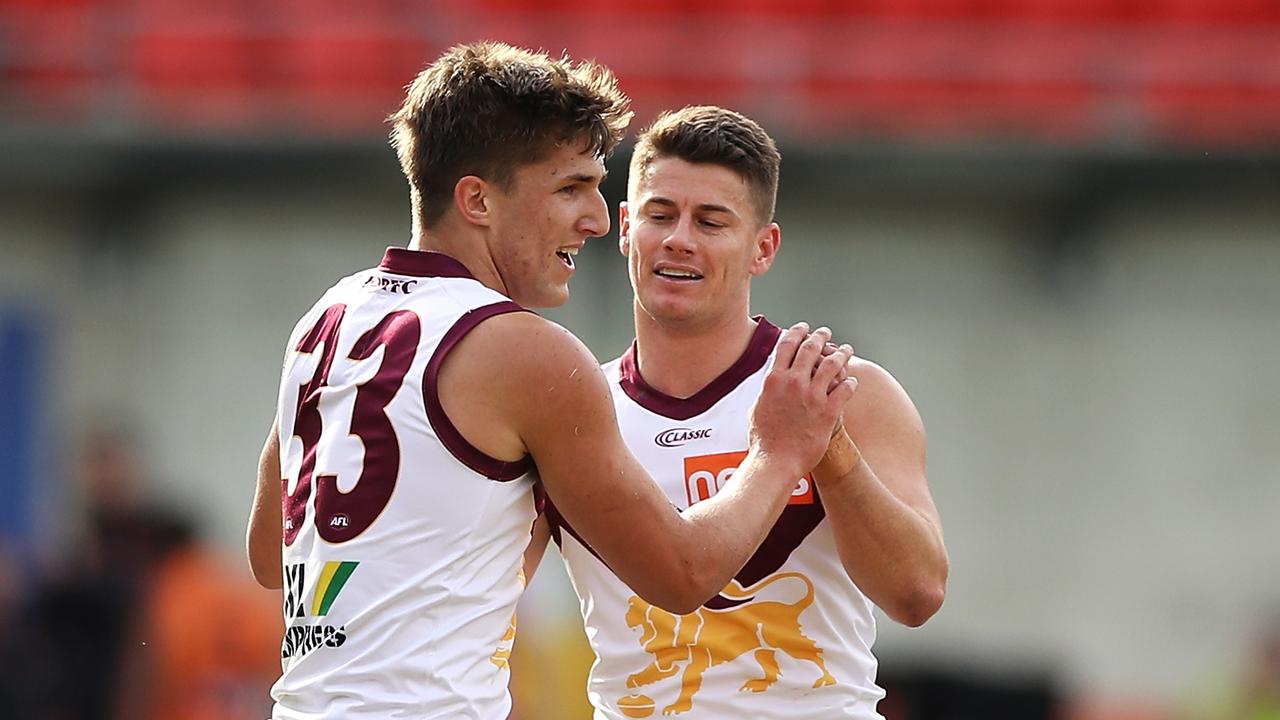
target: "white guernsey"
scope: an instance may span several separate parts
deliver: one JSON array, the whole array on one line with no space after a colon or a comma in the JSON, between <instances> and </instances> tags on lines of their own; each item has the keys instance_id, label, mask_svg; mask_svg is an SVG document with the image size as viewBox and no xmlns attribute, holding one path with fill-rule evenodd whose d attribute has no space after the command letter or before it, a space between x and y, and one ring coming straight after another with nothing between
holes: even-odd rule
<instances>
[{"instance_id":1,"label":"white guernsey","mask_svg":"<svg viewBox=\"0 0 1280 720\"><path fill-rule=\"evenodd\" d=\"M646 603L617 578L551 508L548 515L581 604L587 635L598 658L590 674L589 695L597 720L646 717L657 712L691 720L730 718L881 718L874 707L884 693L875 683L877 664L871 649L876 634L871 602L856 588L842 566L820 498L810 477L801 479L783 515L751 560L724 590L693 613L677 616ZM746 352L718 378L688 399L674 399L649 386L639 374L633 349L605 367L624 440L675 505L682 509L713 496L745 455L748 444L748 415L772 363L778 329L761 318Z\"/></svg>"},{"instance_id":2,"label":"white guernsey","mask_svg":"<svg viewBox=\"0 0 1280 720\"><path fill-rule=\"evenodd\" d=\"M507 659L514 634L514 610L523 586L519 567L535 515L530 464L503 462L482 454L461 436L441 408L434 380L445 356L467 332L484 319L523 308L471 278L463 265L443 254L388 249L381 266L338 281L300 321L290 338L278 406L284 509L284 611L283 674L272 690L276 719L400 717L505 717L509 710Z\"/></svg>"},{"instance_id":3,"label":"white guernsey","mask_svg":"<svg viewBox=\"0 0 1280 720\"><path fill-rule=\"evenodd\" d=\"M606 160L631 118L627 100L605 67L483 41L451 48L415 78L393 120L393 141L410 189L414 233L407 249L388 249L381 265L338 282L303 318L289 339L275 421L262 449L246 537L249 566L260 585L284 589L283 675L273 688L276 720L352 720L384 718L503 720L510 712L507 669L523 560L535 514L532 466L545 493L640 596L673 612L687 612L724 586L750 557L785 507L794 478L821 462L857 383L847 376L852 348L824 357L829 331L798 324L782 334L758 404L750 415L751 447L728 489L688 512L677 514L619 435L605 375L585 346L567 330L522 308L559 306L568 298L576 251L611 227L601 190Z\"/></svg>"}]
</instances>

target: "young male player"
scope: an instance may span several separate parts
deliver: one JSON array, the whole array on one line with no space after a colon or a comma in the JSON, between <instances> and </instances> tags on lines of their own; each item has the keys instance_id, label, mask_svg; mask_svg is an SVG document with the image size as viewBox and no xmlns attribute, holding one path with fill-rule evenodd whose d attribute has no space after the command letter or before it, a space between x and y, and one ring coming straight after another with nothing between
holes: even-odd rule
<instances>
[{"instance_id":1,"label":"young male player","mask_svg":"<svg viewBox=\"0 0 1280 720\"><path fill-rule=\"evenodd\" d=\"M283 674L273 688L274 718L301 720L379 718L505 718L510 707L506 658L514 631L513 610L523 586L521 560L535 515L535 480L618 573L649 601L677 612L689 611L727 582L753 552L785 504L795 478L820 461L852 384L843 377L847 351L822 357L829 334L793 327L778 342L779 359L753 415L749 456L719 499L683 516L675 511L620 440L605 378L591 355L571 333L523 309L563 303L576 254L587 238L607 232L609 214L598 189L608 156L631 116L609 70L491 43L454 47L416 78L394 119L394 143L410 185L414 235L409 249L388 249L380 265L339 281L303 316L290 338L281 378L277 421L264 446L247 540L251 567L262 585L284 588Z\"/></svg>"},{"instance_id":2,"label":"young male player","mask_svg":"<svg viewBox=\"0 0 1280 720\"><path fill-rule=\"evenodd\" d=\"M880 718L875 706L884 693L875 681L873 604L901 623L917 627L935 613L943 602L948 566L938 515L925 480L925 433L910 398L890 374L871 362L853 357L847 367L859 388L843 411L843 423L822 463L798 480L782 516L743 570L698 609L681 615L650 604L567 513L547 512L581 602L587 635L598 658L591 671L589 694L597 720L647 716L656 710L686 718ZM635 343L622 357L604 366L624 439L675 505L689 513L724 493L729 477L749 455L749 411L768 389L768 375L785 359L773 349L781 330L749 310L750 282L770 269L780 246L780 227L772 221L780 157L772 140L756 123L738 113L714 107L692 107L664 115L640 135L631 162L627 201L620 208L620 242L634 290Z\"/></svg>"}]
</instances>

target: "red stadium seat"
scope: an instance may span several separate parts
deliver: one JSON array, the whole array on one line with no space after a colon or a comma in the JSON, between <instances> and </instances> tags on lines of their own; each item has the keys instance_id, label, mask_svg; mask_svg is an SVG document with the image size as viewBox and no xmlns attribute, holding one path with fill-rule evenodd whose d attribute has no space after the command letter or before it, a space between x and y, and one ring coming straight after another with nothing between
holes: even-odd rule
<instances>
[{"instance_id":1,"label":"red stadium seat","mask_svg":"<svg viewBox=\"0 0 1280 720\"><path fill-rule=\"evenodd\" d=\"M1269 24L1274 25L1280 23L1280 4L1272 0L1162 0L1154 5L1159 9L1151 18L1156 21L1167 21L1192 25L1234 25L1253 26Z\"/></svg>"},{"instance_id":2,"label":"red stadium seat","mask_svg":"<svg viewBox=\"0 0 1280 720\"><path fill-rule=\"evenodd\" d=\"M381 118L398 104L402 86L448 44L487 37L606 62L634 98L641 121L661 107L711 101L778 117L778 127L839 133L858 130L918 137L1027 136L1055 142L1102 141L1115 132L1149 132L1166 144L1211 136L1215 142L1280 140L1275 108L1280 89L1280 3L1275 0L624 0L443 0L427 4L404 0L274 0L0 0L0 85L18 114L84 124L99 116L106 97L111 109L160 125L254 131L305 124L309 132L382 133Z\"/></svg>"},{"instance_id":3,"label":"red stadium seat","mask_svg":"<svg viewBox=\"0 0 1280 720\"><path fill-rule=\"evenodd\" d=\"M12 87L12 98L36 117L43 119L71 119L82 116L94 99L95 81L102 75L96 63L107 42L100 31L98 7L84 0L7 0L0 8L0 86Z\"/></svg>"},{"instance_id":4,"label":"red stadium seat","mask_svg":"<svg viewBox=\"0 0 1280 720\"><path fill-rule=\"evenodd\" d=\"M123 77L132 82L140 120L183 128L251 127L257 119L254 88L269 64L249 6L239 0L217 0L194 7L160 0L131 0L125 26L132 30L126 35L121 60Z\"/></svg>"}]
</instances>

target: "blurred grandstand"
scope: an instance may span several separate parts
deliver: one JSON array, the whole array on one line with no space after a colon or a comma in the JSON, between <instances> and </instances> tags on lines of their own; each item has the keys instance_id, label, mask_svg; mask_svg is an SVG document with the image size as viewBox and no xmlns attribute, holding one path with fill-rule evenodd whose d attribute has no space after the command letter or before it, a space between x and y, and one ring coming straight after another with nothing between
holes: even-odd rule
<instances>
[{"instance_id":1,"label":"blurred grandstand","mask_svg":"<svg viewBox=\"0 0 1280 720\"><path fill-rule=\"evenodd\" d=\"M408 209L383 122L418 69L454 43L486 37L600 60L614 69L637 109L636 129L663 108L715 102L753 115L783 143L779 214L787 243L777 268L757 286L757 308L779 321L823 321L896 372L919 404L931 436L931 474L954 562L951 594L940 616L916 633L880 623L887 720L994 718L1080 720L1228 720L1215 707L1250 650L1253 621L1280 603L1273 521L1280 504L1280 375L1280 26L1279 0L207 0L0 0L0 391L0 584L0 659L22 658L39 638L8 632L54 558L75 544L66 519L85 503L70 479L65 440L105 416L137 428L159 469L150 492L188 510L226 554L237 554L257 450L270 419L282 338L317 290L407 237ZM581 717L580 685L558 668L584 663L573 625L574 599L549 558L523 611L514 685L524 720ZM554 313L605 359L630 339L629 289L606 240L588 246L569 307ZM625 148L604 190L612 205L623 192Z\"/></svg>"},{"instance_id":2,"label":"blurred grandstand","mask_svg":"<svg viewBox=\"0 0 1280 720\"><path fill-rule=\"evenodd\" d=\"M338 2L334 0L211 0L6 0L0 7L0 79L7 123L20 127L169 134L367 136L370 118L397 104L401 87L424 62L455 42L484 36L599 59L618 71L644 119L657 109L707 101L741 108L788 136L815 141L878 138L939 142L990 140L1074 145L1258 147L1276 141L1280 124L1280 5L1270 0L476 0Z\"/></svg>"}]
</instances>

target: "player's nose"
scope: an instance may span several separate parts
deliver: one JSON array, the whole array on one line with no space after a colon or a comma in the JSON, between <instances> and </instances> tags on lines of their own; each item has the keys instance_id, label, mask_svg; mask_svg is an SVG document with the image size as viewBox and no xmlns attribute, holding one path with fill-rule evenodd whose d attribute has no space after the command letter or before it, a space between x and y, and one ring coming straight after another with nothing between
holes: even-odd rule
<instances>
[{"instance_id":1,"label":"player's nose","mask_svg":"<svg viewBox=\"0 0 1280 720\"><path fill-rule=\"evenodd\" d=\"M580 232L591 237L600 237L607 234L611 226L611 221L608 207L601 193L596 191L591 199L590 205L584 213L580 220L579 227Z\"/></svg>"},{"instance_id":2,"label":"player's nose","mask_svg":"<svg viewBox=\"0 0 1280 720\"><path fill-rule=\"evenodd\" d=\"M696 249L691 225L692 221L689 217L682 217L673 227L663 240L663 249L683 253L690 254Z\"/></svg>"}]
</instances>

